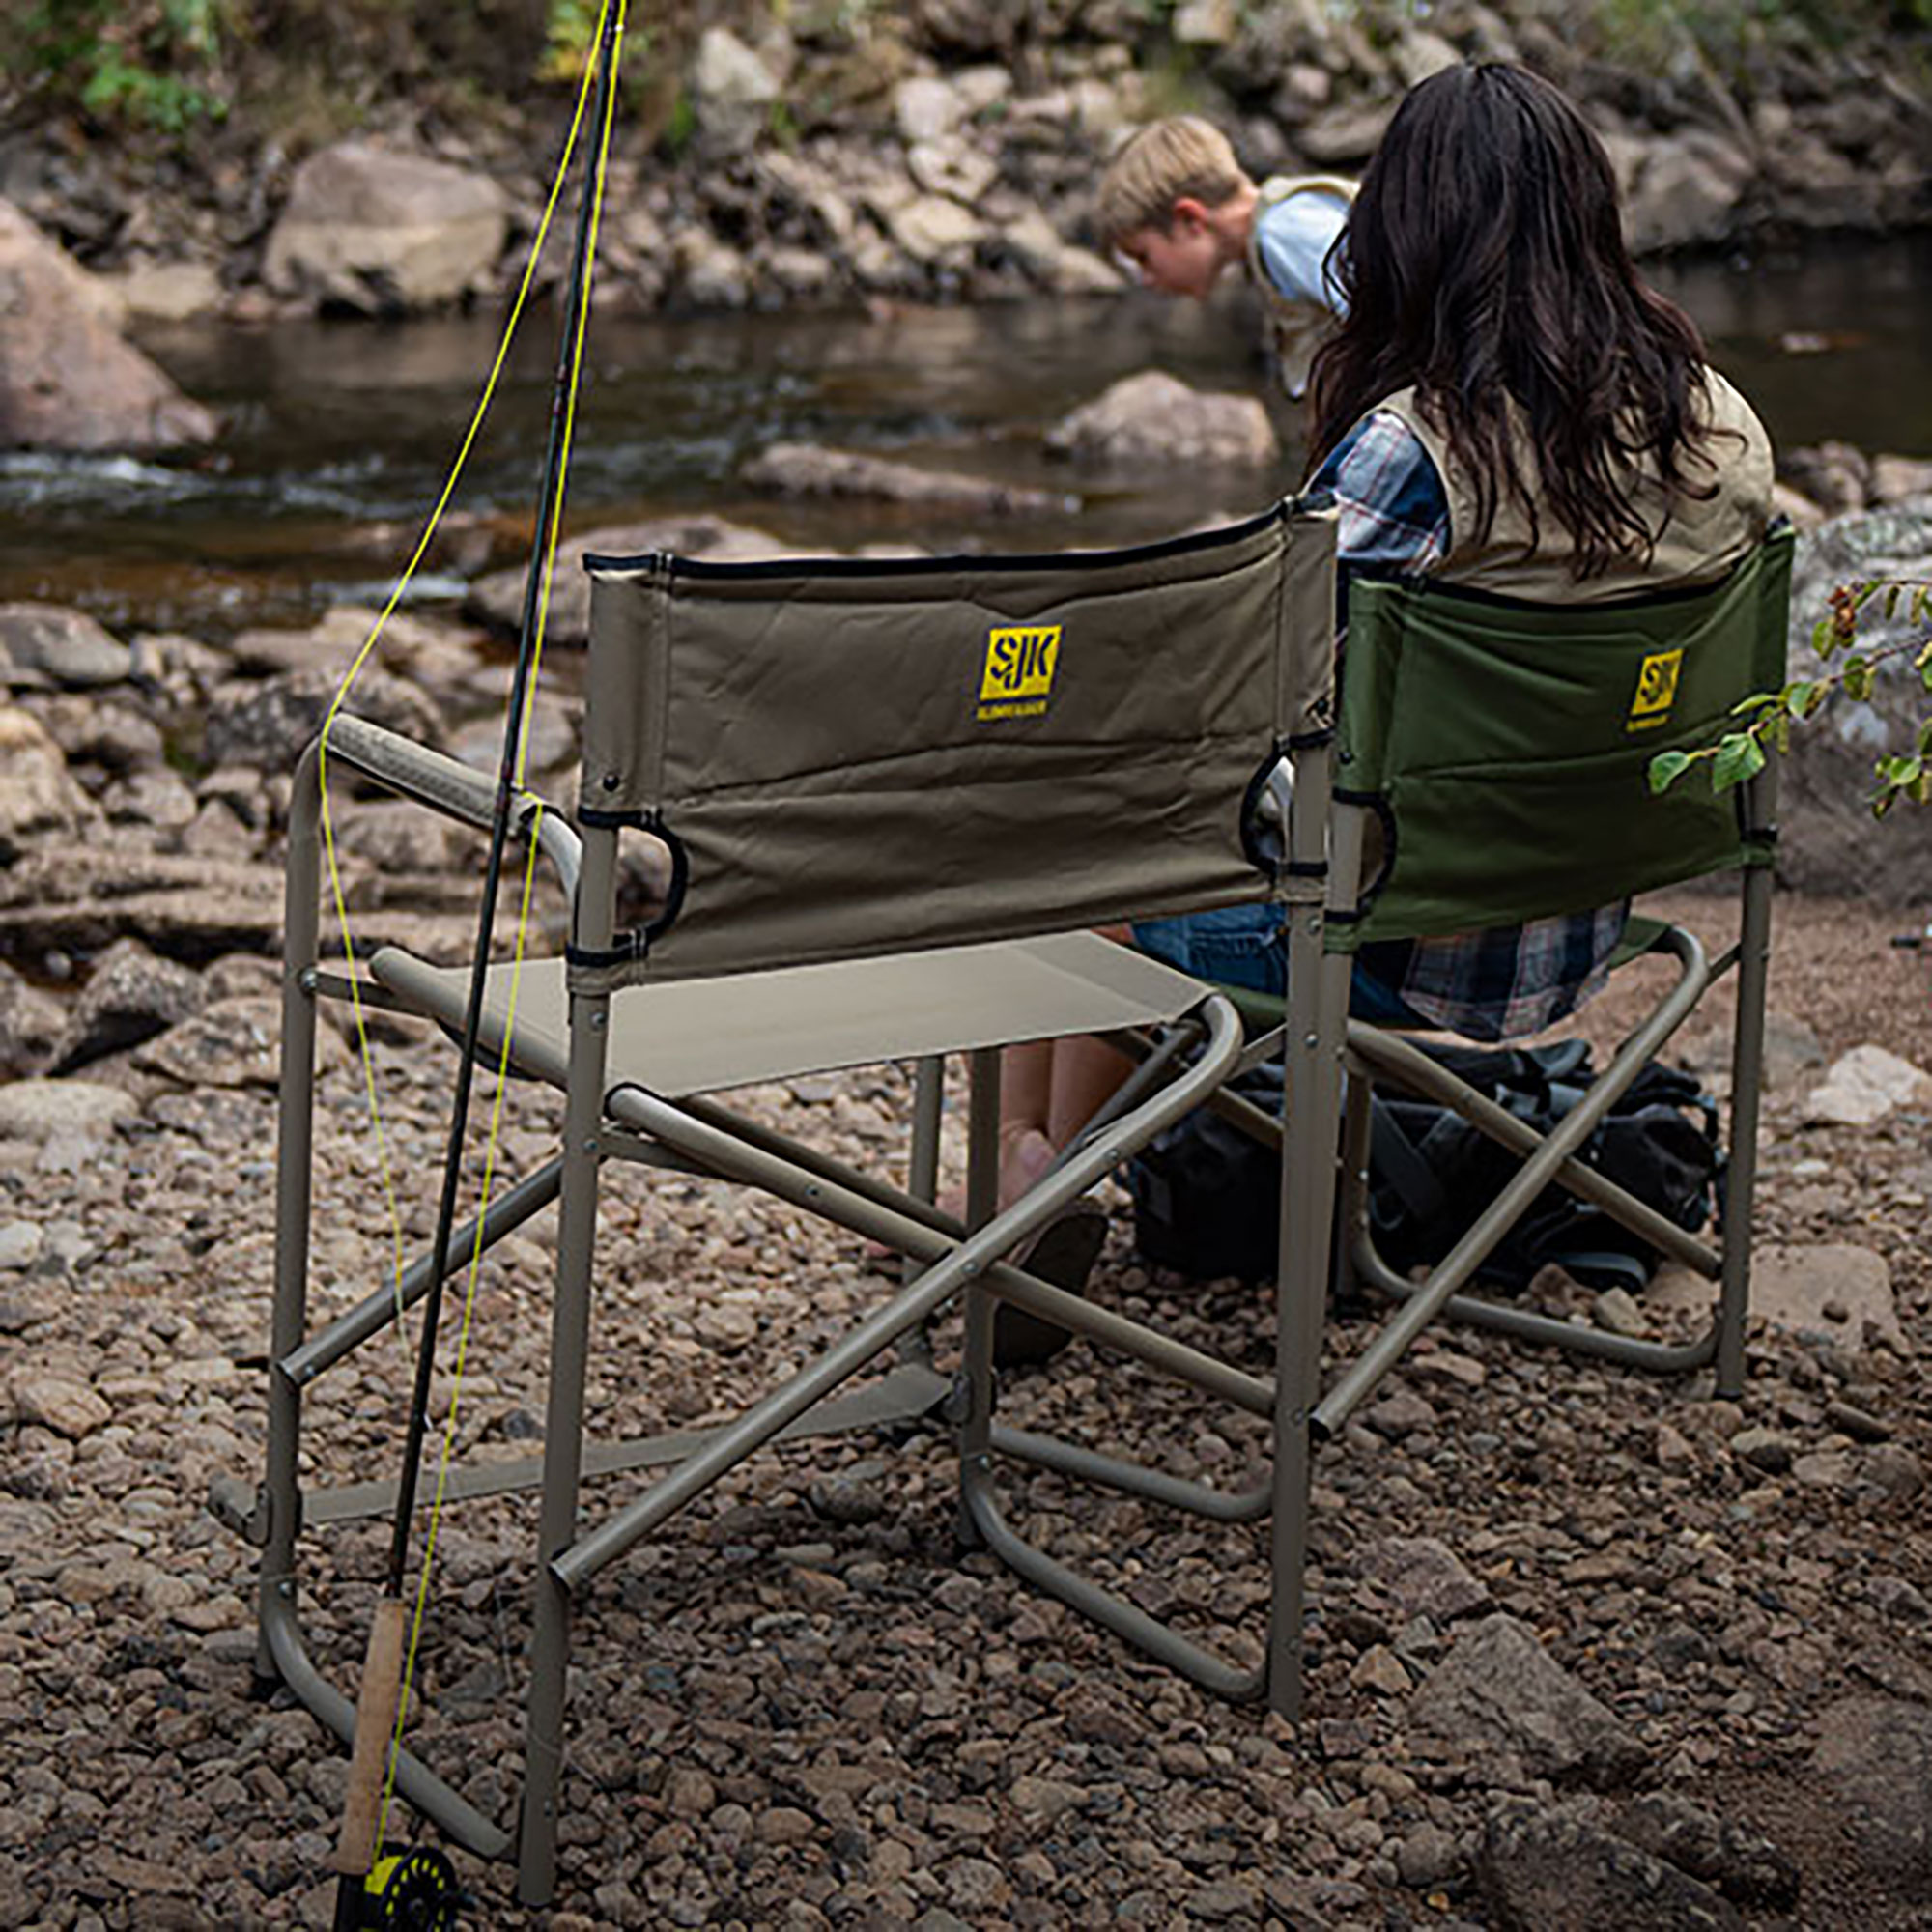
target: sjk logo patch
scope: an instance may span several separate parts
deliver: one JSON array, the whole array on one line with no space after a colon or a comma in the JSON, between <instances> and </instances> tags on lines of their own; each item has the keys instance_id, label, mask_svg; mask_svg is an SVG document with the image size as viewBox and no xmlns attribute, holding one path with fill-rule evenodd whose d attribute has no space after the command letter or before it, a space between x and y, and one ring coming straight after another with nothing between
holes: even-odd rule
<instances>
[{"instance_id":1,"label":"sjk logo patch","mask_svg":"<svg viewBox=\"0 0 1932 1932\"><path fill-rule=\"evenodd\" d=\"M1667 721L1674 701L1682 668L1683 650L1678 648L1645 657L1641 663L1635 691L1627 721L1627 730L1635 731L1660 725Z\"/></svg>"},{"instance_id":2,"label":"sjk logo patch","mask_svg":"<svg viewBox=\"0 0 1932 1932\"><path fill-rule=\"evenodd\" d=\"M989 633L977 713L979 722L1043 715L1046 710L1059 659L1062 626L997 628Z\"/></svg>"}]
</instances>

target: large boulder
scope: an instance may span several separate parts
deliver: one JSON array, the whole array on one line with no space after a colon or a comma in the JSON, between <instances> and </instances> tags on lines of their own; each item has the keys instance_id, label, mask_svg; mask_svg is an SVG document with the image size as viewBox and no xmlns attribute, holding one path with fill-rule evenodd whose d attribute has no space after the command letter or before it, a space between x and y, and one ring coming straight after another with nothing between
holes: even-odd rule
<instances>
[{"instance_id":1,"label":"large boulder","mask_svg":"<svg viewBox=\"0 0 1932 1932\"><path fill-rule=\"evenodd\" d=\"M143 451L210 441L218 430L215 416L186 397L159 368L119 334L120 305L110 293L71 260L12 204L0 200L0 447Z\"/></svg>"},{"instance_id":2,"label":"large boulder","mask_svg":"<svg viewBox=\"0 0 1932 1932\"><path fill-rule=\"evenodd\" d=\"M1932 809L1900 804L1882 825L1873 822L1867 802L1875 787L1874 763L1881 754L1914 752L1919 726L1932 713L1932 699L1903 652L1880 667L1871 699L1856 703L1837 696L1821 714L1793 732L1792 751L1781 775L1779 873L1793 887L1916 904L1932 871ZM1799 541L1793 582L1790 676L1814 676L1821 667L1810 641L1814 626L1829 613L1832 588L1846 582L1894 579L1932 583L1932 495L1829 521ZM1866 650L1926 635L1927 627L1884 622L1876 606L1868 605L1860 631Z\"/></svg>"},{"instance_id":3,"label":"large boulder","mask_svg":"<svg viewBox=\"0 0 1932 1932\"><path fill-rule=\"evenodd\" d=\"M484 174L353 139L312 155L298 168L287 204L270 239L263 270L270 287L278 293L372 315L440 307L484 285L495 267L507 235L508 203L502 189Z\"/></svg>"},{"instance_id":4,"label":"large boulder","mask_svg":"<svg viewBox=\"0 0 1932 1932\"><path fill-rule=\"evenodd\" d=\"M1045 447L1051 452L1109 465L1158 466L1166 474L1194 464L1232 464L1259 467L1276 460L1280 446L1264 404L1252 396L1199 391L1161 371L1150 370L1120 380L1095 399L1076 409L1048 431Z\"/></svg>"}]
</instances>

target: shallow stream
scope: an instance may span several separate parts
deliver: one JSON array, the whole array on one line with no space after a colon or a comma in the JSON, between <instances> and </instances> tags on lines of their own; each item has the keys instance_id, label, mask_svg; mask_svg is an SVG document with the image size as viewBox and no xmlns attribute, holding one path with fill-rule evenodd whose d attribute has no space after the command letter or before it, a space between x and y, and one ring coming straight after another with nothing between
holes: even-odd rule
<instances>
[{"instance_id":1,"label":"shallow stream","mask_svg":"<svg viewBox=\"0 0 1932 1932\"><path fill-rule=\"evenodd\" d=\"M805 549L897 539L934 547L1031 549L1136 539L1254 506L1300 473L1292 414L1279 416L1290 448L1283 471L1095 477L1044 456L1042 430L1118 377L1155 362L1202 387L1258 386L1252 322L1238 300L1205 311L1138 295L1123 300L868 314L595 318L568 516L575 527L675 511L714 510L769 529ZM190 393L223 411L229 428L214 453L184 462L0 455L0 598L43 598L85 607L115 626L218 634L247 623L299 620L337 601L381 601L440 488L497 343L499 319L483 316L389 325L306 323L252 331L204 325L150 335L144 344ZM1719 364L1752 397L1782 447L1837 438L1869 450L1932 457L1932 234L1662 270L1656 277L1700 323ZM747 455L778 439L826 442L1078 495L1065 515L971 523L876 504L794 504L752 496L734 478ZM542 459L555 318L546 309L528 317L456 505L495 536L498 560L513 555ZM452 598L461 582L445 568L419 581L422 601Z\"/></svg>"}]
</instances>

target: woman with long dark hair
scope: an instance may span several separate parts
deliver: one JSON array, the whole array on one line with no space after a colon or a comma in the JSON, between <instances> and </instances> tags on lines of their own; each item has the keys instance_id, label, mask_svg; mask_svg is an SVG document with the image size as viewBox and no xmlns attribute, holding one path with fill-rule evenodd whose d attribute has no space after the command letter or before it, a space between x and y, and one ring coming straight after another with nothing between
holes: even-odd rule
<instances>
[{"instance_id":1,"label":"woman with long dark hair","mask_svg":"<svg viewBox=\"0 0 1932 1932\"><path fill-rule=\"evenodd\" d=\"M1761 539L1771 519L1772 457L1763 428L1741 395L1707 364L1694 325L1638 278L1623 240L1614 173L1603 145L1559 89L1518 66L1488 62L1449 68L1420 84L1403 101L1363 179L1330 270L1345 298L1346 317L1314 360L1314 489L1335 497L1342 565L1426 574L1520 599L1566 604L1639 594L1719 578ZM1597 986L1627 918L1622 904L1485 931L1364 947L1355 965L1353 1009L1372 1020L1442 1027L1483 1040L1531 1034L1570 1011ZM1003 1195L1016 1195L1117 1084L1124 1064L1095 1041L1064 1041L1011 1052L1005 1090ZM1281 993L1286 976L1278 907L1256 905L1140 923L1133 936L1144 949L1202 977Z\"/></svg>"}]
</instances>

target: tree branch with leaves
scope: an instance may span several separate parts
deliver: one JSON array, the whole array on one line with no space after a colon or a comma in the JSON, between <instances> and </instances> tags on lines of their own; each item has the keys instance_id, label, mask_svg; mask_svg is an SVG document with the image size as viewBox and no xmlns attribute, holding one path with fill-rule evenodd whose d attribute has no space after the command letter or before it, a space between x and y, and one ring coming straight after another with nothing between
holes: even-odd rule
<instances>
[{"instance_id":1,"label":"tree branch with leaves","mask_svg":"<svg viewBox=\"0 0 1932 1932\"><path fill-rule=\"evenodd\" d=\"M1779 691L1754 694L1734 706L1733 715L1744 722L1709 746L1660 753L1650 763L1648 774L1651 792L1661 794L1697 766L1708 766L1712 789L1719 793L1743 782L1764 768L1770 753L1789 752L1793 724L1813 718L1839 694L1852 702L1870 698L1879 668L1890 661L1908 658L1923 688L1932 694L1932 635L1921 635L1872 648L1860 648L1861 622L1869 606L1878 603L1884 622L1897 622L1902 608L1908 627L1921 634L1932 621L1932 582L1902 578L1842 583L1831 593L1831 612L1813 628L1811 643L1821 662L1821 675L1788 681ZM1920 722L1912 750L1879 756L1874 765L1877 786L1869 801L1874 817L1883 818L1901 798L1921 806L1932 799L1932 716Z\"/></svg>"}]
</instances>

